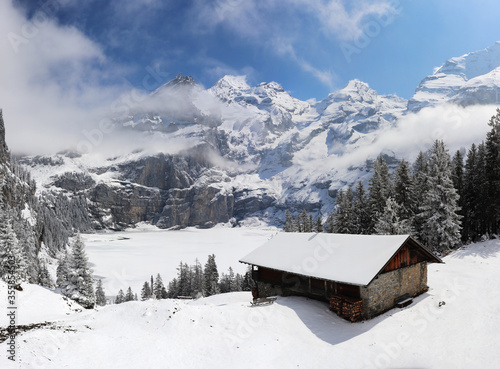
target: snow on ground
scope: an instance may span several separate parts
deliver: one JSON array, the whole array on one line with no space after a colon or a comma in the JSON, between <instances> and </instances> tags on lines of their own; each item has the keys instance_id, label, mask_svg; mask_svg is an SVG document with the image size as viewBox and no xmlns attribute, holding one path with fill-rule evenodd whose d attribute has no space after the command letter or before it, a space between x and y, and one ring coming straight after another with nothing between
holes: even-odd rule
<instances>
[{"instance_id":1,"label":"snow on ground","mask_svg":"<svg viewBox=\"0 0 500 369\"><path fill-rule=\"evenodd\" d=\"M27 284L22 284L23 292L17 292L14 306L16 306L19 312L16 317L16 324L23 325L47 321L55 321L63 319L69 315L76 312L82 312L84 310L79 304L56 293L52 290L37 285ZM9 319L7 316L7 311L8 301L7 296L9 296L7 284L0 280L0 308L2 313L0 315L0 327L5 327L9 325ZM0 368L4 368L1 364Z\"/></svg>"},{"instance_id":2,"label":"snow on ground","mask_svg":"<svg viewBox=\"0 0 500 369\"><path fill-rule=\"evenodd\" d=\"M468 246L444 258L445 264L429 265L429 291L414 300L413 304L403 309L394 309L374 319L358 323L347 322L328 310L328 304L299 297L279 297L274 305L251 307L249 303L251 296L249 292L224 294L192 301L170 300L125 303L67 315L63 309L50 302L55 298L46 295L47 290L34 286L24 290L38 300L19 307L18 314L34 317L37 313L40 321L46 320L47 311L39 311L40 305L49 304L53 310L62 309L56 316L60 325L77 331L52 330L44 328L27 332L17 337L17 352L22 362L13 363L6 359L7 342L0 344L0 368L7 368L197 368L486 368L498 367L500 360L499 344L500 318L500 240L495 240Z\"/></svg>"},{"instance_id":3,"label":"snow on ground","mask_svg":"<svg viewBox=\"0 0 500 369\"><path fill-rule=\"evenodd\" d=\"M188 228L175 231L161 230L152 226L143 225L138 228L121 232L89 234L81 236L86 245L86 251L96 278L102 278L106 295L115 296L121 288L125 292L129 285L138 296L144 282L149 280L152 274L155 278L159 272L165 284L177 276L177 268L181 261L190 265L194 265L196 257L204 267L208 256L215 253L219 274L226 273L231 266L235 273L245 274L247 266L238 262L239 259L264 243L278 232L275 227L257 228L231 228L220 226L209 229Z\"/></svg>"}]
</instances>

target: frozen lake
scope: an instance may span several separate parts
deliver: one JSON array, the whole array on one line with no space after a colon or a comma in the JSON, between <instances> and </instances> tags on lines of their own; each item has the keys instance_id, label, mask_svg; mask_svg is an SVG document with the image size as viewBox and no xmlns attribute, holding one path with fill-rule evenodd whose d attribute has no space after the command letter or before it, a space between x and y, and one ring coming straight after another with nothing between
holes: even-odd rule
<instances>
[{"instance_id":1,"label":"frozen lake","mask_svg":"<svg viewBox=\"0 0 500 369\"><path fill-rule=\"evenodd\" d=\"M130 285L133 291L139 295L144 281L149 280L151 275L156 276L159 272L165 285L172 279L177 276L177 268L181 261L191 265L195 263L196 257L204 267L208 254L215 254L219 273L226 273L229 267L233 268L234 272L242 274L246 271L247 266L237 261L245 255L264 243L278 231L274 228L232 228L219 226L209 229L188 228L174 231L163 230L150 226L142 226L135 229L122 232L87 234L81 236L85 243L88 256L96 278L102 278L106 295L115 296L120 288L125 291Z\"/></svg>"}]
</instances>

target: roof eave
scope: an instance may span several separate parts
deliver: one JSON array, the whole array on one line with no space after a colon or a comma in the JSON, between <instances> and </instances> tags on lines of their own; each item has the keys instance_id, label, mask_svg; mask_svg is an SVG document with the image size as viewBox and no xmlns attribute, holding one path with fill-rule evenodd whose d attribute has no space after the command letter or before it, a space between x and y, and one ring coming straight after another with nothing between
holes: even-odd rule
<instances>
[{"instance_id":1,"label":"roof eave","mask_svg":"<svg viewBox=\"0 0 500 369\"><path fill-rule=\"evenodd\" d=\"M442 260L431 252L419 242L410 235L409 234L407 238L388 260L386 263L379 271L370 281L366 286L367 286L373 282L382 272L394 257L406 243L410 240L416 243L418 247L420 247L430 258L436 260L434 261L426 261L429 262L444 263Z\"/></svg>"},{"instance_id":2,"label":"roof eave","mask_svg":"<svg viewBox=\"0 0 500 369\"><path fill-rule=\"evenodd\" d=\"M245 264L269 269L278 271L283 272L289 273L294 275L301 276L308 278L313 278L317 279L322 280L339 283L351 285L363 287L365 287L369 284L360 284L356 283L337 280L330 279L321 277L317 277L299 273L291 271L287 271L282 269L278 269L271 267L257 264L239 260L239 262Z\"/></svg>"}]
</instances>

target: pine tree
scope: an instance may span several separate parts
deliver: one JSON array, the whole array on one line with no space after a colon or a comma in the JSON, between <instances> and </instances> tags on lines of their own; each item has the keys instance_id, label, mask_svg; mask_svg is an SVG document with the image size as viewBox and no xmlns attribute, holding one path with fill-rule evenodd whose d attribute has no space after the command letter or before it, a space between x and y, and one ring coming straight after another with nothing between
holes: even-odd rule
<instances>
[{"instance_id":1,"label":"pine tree","mask_svg":"<svg viewBox=\"0 0 500 369\"><path fill-rule=\"evenodd\" d=\"M251 291L252 289L255 285L255 283L252 277L252 267L250 266L249 265L245 274L244 274L241 286L241 290L244 291Z\"/></svg>"},{"instance_id":2,"label":"pine tree","mask_svg":"<svg viewBox=\"0 0 500 369\"><path fill-rule=\"evenodd\" d=\"M115 299L115 304L119 304L124 302L125 301L125 297L124 293L122 289L120 289Z\"/></svg>"},{"instance_id":3,"label":"pine tree","mask_svg":"<svg viewBox=\"0 0 500 369\"><path fill-rule=\"evenodd\" d=\"M223 293L231 292L236 291L235 275L231 267L229 267L228 272L228 274L226 274L222 273L221 277L220 286L220 292Z\"/></svg>"},{"instance_id":4,"label":"pine tree","mask_svg":"<svg viewBox=\"0 0 500 369\"><path fill-rule=\"evenodd\" d=\"M85 245L78 234L73 246L70 261L70 267L67 284L62 290L64 295L76 301L86 308L93 308L95 301L95 297L93 285L92 271L88 266L88 260L84 249Z\"/></svg>"},{"instance_id":5,"label":"pine tree","mask_svg":"<svg viewBox=\"0 0 500 369\"><path fill-rule=\"evenodd\" d=\"M305 209L303 209L300 215L300 222L302 226L301 227L301 232L311 232L311 230L309 222L309 218Z\"/></svg>"},{"instance_id":6,"label":"pine tree","mask_svg":"<svg viewBox=\"0 0 500 369\"><path fill-rule=\"evenodd\" d=\"M477 168L476 175L477 175L475 184L478 195L478 207L480 214L478 214L479 228L479 235L486 236L490 234L491 230L489 220L489 214L486 210L490 205L489 192L490 194L486 162L487 151L484 143L478 144L477 155Z\"/></svg>"},{"instance_id":7,"label":"pine tree","mask_svg":"<svg viewBox=\"0 0 500 369\"><path fill-rule=\"evenodd\" d=\"M411 234L410 220L401 220L398 214L401 214L400 206L392 197L389 197L386 202L386 206L383 213L379 216L375 225L375 233L383 235L394 235Z\"/></svg>"},{"instance_id":8,"label":"pine tree","mask_svg":"<svg viewBox=\"0 0 500 369\"><path fill-rule=\"evenodd\" d=\"M412 223L412 228L417 239L424 241L423 228L426 220L421 213L420 207L426 198L429 186L428 181L428 177L429 167L428 160L423 152L420 151L413 165L413 170L411 184L411 195L413 199L411 206L412 206L410 213L413 214Z\"/></svg>"},{"instance_id":9,"label":"pine tree","mask_svg":"<svg viewBox=\"0 0 500 369\"><path fill-rule=\"evenodd\" d=\"M160 299L165 298L165 293L166 291L161 277L159 273L158 272L156 279L153 290L153 293L156 299Z\"/></svg>"},{"instance_id":10,"label":"pine tree","mask_svg":"<svg viewBox=\"0 0 500 369\"><path fill-rule=\"evenodd\" d=\"M465 213L464 204L464 167L463 156L458 149L453 157L452 162L452 180L454 187L457 191L458 197L459 195L458 201L458 205L460 209L457 213L458 213L463 220L464 216L464 211ZM463 235L463 228L462 230L462 237Z\"/></svg>"},{"instance_id":11,"label":"pine tree","mask_svg":"<svg viewBox=\"0 0 500 369\"><path fill-rule=\"evenodd\" d=\"M97 282L96 290L95 291L96 301L96 305L101 306L105 306L106 304L106 298L104 290L103 291L102 281L100 278Z\"/></svg>"},{"instance_id":12,"label":"pine tree","mask_svg":"<svg viewBox=\"0 0 500 369\"><path fill-rule=\"evenodd\" d=\"M187 263L180 262L179 266L177 269L178 271L177 284L179 296L191 296L192 292L191 288L192 284L192 278L191 271Z\"/></svg>"},{"instance_id":13,"label":"pine tree","mask_svg":"<svg viewBox=\"0 0 500 369\"><path fill-rule=\"evenodd\" d=\"M197 258L196 257L195 264L192 268L192 284L191 289L193 297L197 297L203 294L203 269L201 264Z\"/></svg>"},{"instance_id":14,"label":"pine tree","mask_svg":"<svg viewBox=\"0 0 500 369\"><path fill-rule=\"evenodd\" d=\"M219 284L219 274L218 272L214 254L208 256L208 259L204 269L204 295L209 296L214 295L220 293Z\"/></svg>"},{"instance_id":15,"label":"pine tree","mask_svg":"<svg viewBox=\"0 0 500 369\"><path fill-rule=\"evenodd\" d=\"M294 232L303 232L303 229L302 216L300 212L296 217L294 221Z\"/></svg>"},{"instance_id":16,"label":"pine tree","mask_svg":"<svg viewBox=\"0 0 500 369\"><path fill-rule=\"evenodd\" d=\"M168 289L167 294L168 292L168 298L177 298L179 295L179 290L177 280L175 277L174 279L170 281L168 285Z\"/></svg>"},{"instance_id":17,"label":"pine tree","mask_svg":"<svg viewBox=\"0 0 500 369\"><path fill-rule=\"evenodd\" d=\"M50 288L54 287L54 285L51 277L46 264L45 262L40 262L39 268L38 270L37 283L41 286L45 287Z\"/></svg>"},{"instance_id":18,"label":"pine tree","mask_svg":"<svg viewBox=\"0 0 500 369\"><path fill-rule=\"evenodd\" d=\"M229 288L228 277L223 271L220 276L219 289L220 293L225 293L230 292Z\"/></svg>"},{"instance_id":19,"label":"pine tree","mask_svg":"<svg viewBox=\"0 0 500 369\"><path fill-rule=\"evenodd\" d=\"M359 234L369 234L371 225L371 219L369 203L369 199L364 187L363 183L359 181L356 188L353 200L353 213L355 228L354 233Z\"/></svg>"},{"instance_id":20,"label":"pine tree","mask_svg":"<svg viewBox=\"0 0 500 369\"><path fill-rule=\"evenodd\" d=\"M464 205L463 209L462 232L462 240L476 240L477 232L475 221L477 210L476 208L477 204L476 194L475 171L477 167L477 152L476 145L472 143L471 147L467 153L464 170L463 196L461 198Z\"/></svg>"},{"instance_id":21,"label":"pine tree","mask_svg":"<svg viewBox=\"0 0 500 369\"><path fill-rule=\"evenodd\" d=\"M125 295L124 300L125 302L134 301L135 299L134 293L133 292L130 286L129 286Z\"/></svg>"},{"instance_id":22,"label":"pine tree","mask_svg":"<svg viewBox=\"0 0 500 369\"><path fill-rule=\"evenodd\" d=\"M428 190L421 209L422 218L426 220L423 227L423 232L424 238L427 244L431 249L442 252L457 247L460 243L460 217L457 213L459 209L458 204L458 195L452 181L452 170L451 161L447 149L442 141L436 140L430 152L428 179Z\"/></svg>"},{"instance_id":23,"label":"pine tree","mask_svg":"<svg viewBox=\"0 0 500 369\"><path fill-rule=\"evenodd\" d=\"M370 213L372 221L370 230L372 230L378 217L383 213L387 200L392 194L392 183L390 177L389 168L386 162L381 155L374 163L374 173L369 182Z\"/></svg>"},{"instance_id":24,"label":"pine tree","mask_svg":"<svg viewBox=\"0 0 500 369\"><path fill-rule=\"evenodd\" d=\"M56 286L62 289L63 289L67 286L69 279L70 268L69 261L69 255L66 249L64 254L59 261L58 266L56 272L57 279L56 282Z\"/></svg>"},{"instance_id":25,"label":"pine tree","mask_svg":"<svg viewBox=\"0 0 500 369\"><path fill-rule=\"evenodd\" d=\"M287 209L285 213L285 222L284 231L287 232L293 232L294 227L293 224L293 219L289 210Z\"/></svg>"},{"instance_id":26,"label":"pine tree","mask_svg":"<svg viewBox=\"0 0 500 369\"><path fill-rule=\"evenodd\" d=\"M319 233L323 233L323 226L322 221L320 216L318 216L316 220L315 226L314 228L314 232Z\"/></svg>"},{"instance_id":27,"label":"pine tree","mask_svg":"<svg viewBox=\"0 0 500 369\"><path fill-rule=\"evenodd\" d=\"M487 193L488 202L485 211L487 219L487 232L491 234L496 234L499 228L500 214L500 108L497 108L496 115L492 116L488 124L492 128L487 134L485 145L486 150L485 165L486 169Z\"/></svg>"},{"instance_id":28,"label":"pine tree","mask_svg":"<svg viewBox=\"0 0 500 369\"><path fill-rule=\"evenodd\" d=\"M25 252L20 246L16 235L12 227L12 223L7 217L3 210L0 210L0 276L2 279L10 284L18 285L19 284L27 279L27 264Z\"/></svg>"},{"instance_id":29,"label":"pine tree","mask_svg":"<svg viewBox=\"0 0 500 369\"><path fill-rule=\"evenodd\" d=\"M235 279L235 287L234 285L233 291L238 291L236 292L242 291L243 280L243 276L241 274L237 273L236 272Z\"/></svg>"},{"instance_id":30,"label":"pine tree","mask_svg":"<svg viewBox=\"0 0 500 369\"><path fill-rule=\"evenodd\" d=\"M412 219L414 215L413 210L415 207L414 203L415 201L412 191L412 183L411 179L410 168L407 162L403 158L394 172L394 199L397 204L399 209L397 216L402 220L408 220Z\"/></svg>"},{"instance_id":31,"label":"pine tree","mask_svg":"<svg viewBox=\"0 0 500 369\"><path fill-rule=\"evenodd\" d=\"M336 203L336 207L334 212L333 229L333 233L342 233L346 234L355 233L356 227L356 222L353 209L353 193L350 187L345 193L342 189L338 191L337 196Z\"/></svg>"},{"instance_id":32,"label":"pine tree","mask_svg":"<svg viewBox=\"0 0 500 369\"><path fill-rule=\"evenodd\" d=\"M328 215L327 220L324 227L326 233L334 233L335 229L335 213L333 212Z\"/></svg>"},{"instance_id":33,"label":"pine tree","mask_svg":"<svg viewBox=\"0 0 500 369\"><path fill-rule=\"evenodd\" d=\"M148 282L149 281L145 281L141 290L141 300L144 301L149 299L152 297L152 293L151 288Z\"/></svg>"},{"instance_id":34,"label":"pine tree","mask_svg":"<svg viewBox=\"0 0 500 369\"><path fill-rule=\"evenodd\" d=\"M477 241L487 230L486 223L487 223L484 209L486 209L488 200L487 189L487 183L485 163L485 153L484 144L477 146L473 143L467 154L464 171L463 196L462 202L463 206L463 222L462 239L465 240Z\"/></svg>"}]
</instances>

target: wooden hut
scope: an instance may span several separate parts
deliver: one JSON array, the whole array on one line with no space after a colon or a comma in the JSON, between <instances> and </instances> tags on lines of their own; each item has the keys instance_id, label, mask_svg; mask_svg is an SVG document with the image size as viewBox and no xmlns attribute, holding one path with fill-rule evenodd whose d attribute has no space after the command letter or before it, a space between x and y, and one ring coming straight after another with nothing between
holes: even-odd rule
<instances>
[{"instance_id":1,"label":"wooden hut","mask_svg":"<svg viewBox=\"0 0 500 369\"><path fill-rule=\"evenodd\" d=\"M241 259L240 262L252 265L252 276L257 286L255 293L258 297L299 295L329 302L331 310L351 321L371 318L396 306L411 303L411 298L428 290L427 281L427 262L443 263L440 259L427 250L424 246L408 235L360 235L317 233L279 233L266 243Z\"/></svg>"}]
</instances>

